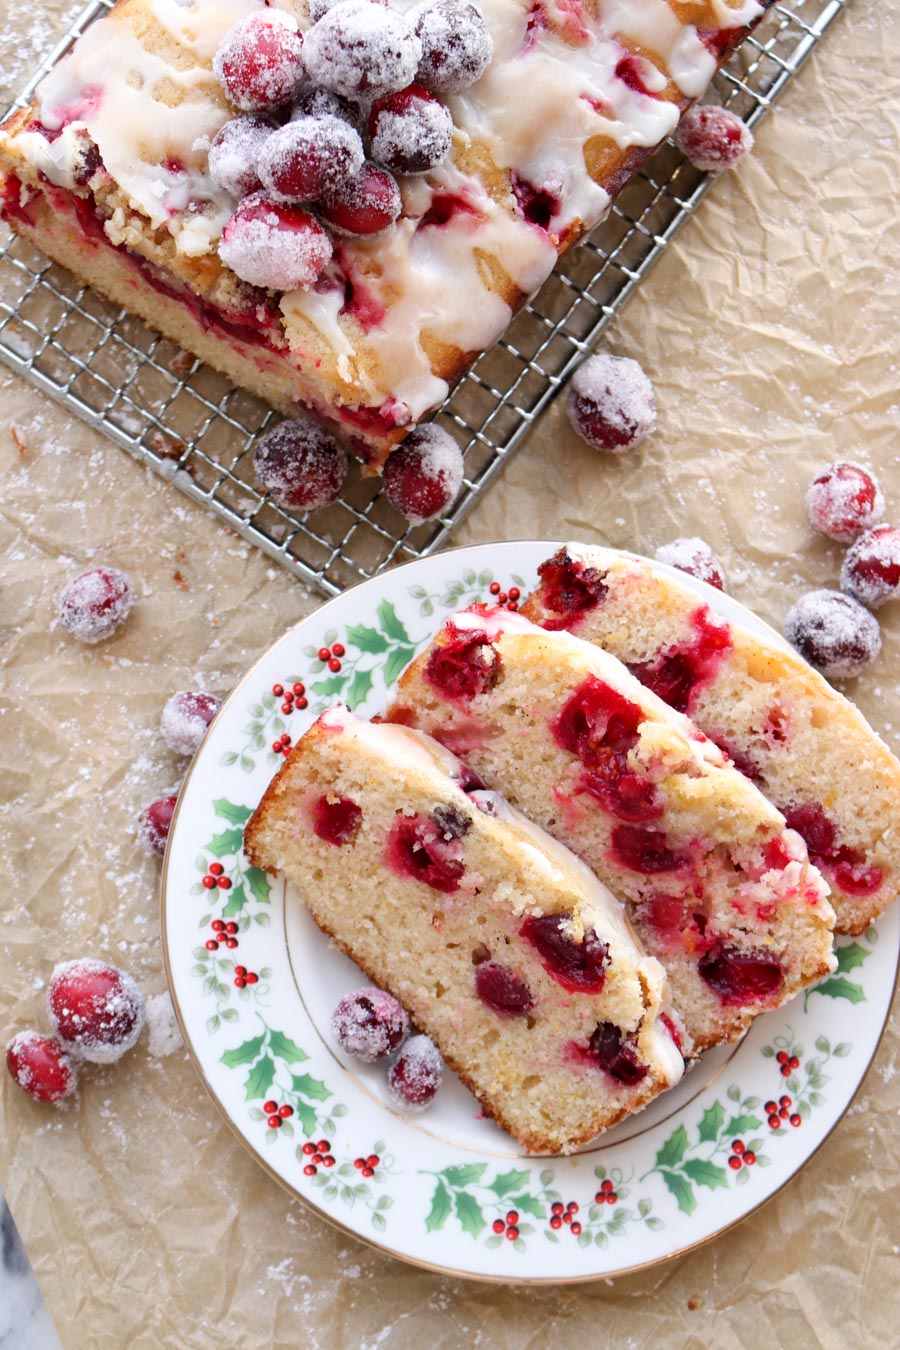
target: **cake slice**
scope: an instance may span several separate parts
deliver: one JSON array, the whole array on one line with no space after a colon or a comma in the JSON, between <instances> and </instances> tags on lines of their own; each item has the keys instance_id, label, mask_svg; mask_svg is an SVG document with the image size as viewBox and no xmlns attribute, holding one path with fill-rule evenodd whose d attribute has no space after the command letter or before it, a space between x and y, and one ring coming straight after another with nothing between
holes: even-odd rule
<instances>
[{"instance_id":1,"label":"cake slice","mask_svg":"<svg viewBox=\"0 0 900 1350\"><path fill-rule=\"evenodd\" d=\"M517 310L548 276L560 255L603 218L612 200L706 87L717 67L761 16L770 0L628 0L478 0L475 21L465 6L413 5L413 0L363 10L362 29L322 4L316 26L303 0L117 0L110 13L89 26L38 86L33 101L0 127L0 213L12 228L88 283L289 416L307 412L337 432L375 469L411 426L433 410L476 356L496 342ZM371 177L354 179L358 200L336 212L327 195L312 202L261 195L259 150L250 150L240 173L210 174L209 145L245 109L284 123L306 94L357 95L354 105L326 103L364 135L357 155L387 156L400 184L381 189L393 203L382 221ZM216 54L237 23L266 14L297 51L295 80L284 70L269 103L227 82L232 104L213 70ZM383 147L371 90L392 89L387 116L403 125L401 164ZM462 21L491 44L448 82L444 65L459 57ZM439 161L426 160L430 116L447 132ZM389 71L396 40L408 61ZM307 182L288 193L315 194ZM261 56L243 51L248 69Z\"/></svg>"},{"instance_id":2,"label":"cake slice","mask_svg":"<svg viewBox=\"0 0 900 1350\"><path fill-rule=\"evenodd\" d=\"M666 966L674 1001L697 1050L737 1037L760 1010L776 1007L834 968L828 887L809 859L802 838L787 828L783 817L693 724L648 690L613 656L566 633L546 631L501 608L477 605L448 619L432 644L400 678L397 703L387 713L389 721L419 727L452 748L490 785L582 858L628 907L629 916L645 948Z\"/></svg>"},{"instance_id":3,"label":"cake slice","mask_svg":"<svg viewBox=\"0 0 900 1350\"><path fill-rule=\"evenodd\" d=\"M666 1012L666 979L661 965L641 952L618 903L579 861L492 793L470 788L472 775L437 743L404 728L364 723L339 706L322 715L295 747L245 828L245 850L255 865L288 878L320 927L375 981L401 1002L494 1119L531 1152L569 1152L678 1081L683 1071L679 1029Z\"/></svg>"},{"instance_id":4,"label":"cake slice","mask_svg":"<svg viewBox=\"0 0 900 1350\"><path fill-rule=\"evenodd\" d=\"M601 647L623 661L644 684L694 721L784 814L789 825L804 837L811 857L830 883L837 931L858 935L897 897L900 874L900 764L854 706L796 654L717 614L714 591L706 602L671 572L640 558L592 546L571 543L540 567L540 585L521 612L549 630L565 629Z\"/></svg>"}]
</instances>

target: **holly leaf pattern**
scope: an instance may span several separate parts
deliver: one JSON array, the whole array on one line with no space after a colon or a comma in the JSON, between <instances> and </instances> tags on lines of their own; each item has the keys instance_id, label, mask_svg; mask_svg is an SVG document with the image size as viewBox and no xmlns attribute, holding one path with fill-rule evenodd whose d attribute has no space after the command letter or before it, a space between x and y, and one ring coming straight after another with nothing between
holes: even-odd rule
<instances>
[{"instance_id":1,"label":"holly leaf pattern","mask_svg":"<svg viewBox=\"0 0 900 1350\"><path fill-rule=\"evenodd\" d=\"M451 1212L452 1203L450 1193L442 1180L438 1178L432 1200L432 1205L425 1222L427 1231L432 1232L442 1228Z\"/></svg>"},{"instance_id":2,"label":"holly leaf pattern","mask_svg":"<svg viewBox=\"0 0 900 1350\"><path fill-rule=\"evenodd\" d=\"M239 805L232 803L226 799L222 798L213 800L212 805L218 817L227 821L232 825L243 826L252 814L252 808Z\"/></svg>"},{"instance_id":3,"label":"holly leaf pattern","mask_svg":"<svg viewBox=\"0 0 900 1350\"><path fill-rule=\"evenodd\" d=\"M498 1197L502 1198L527 1183L529 1175L527 1171L514 1169L508 1172L498 1175L489 1187Z\"/></svg>"},{"instance_id":4,"label":"holly leaf pattern","mask_svg":"<svg viewBox=\"0 0 900 1350\"><path fill-rule=\"evenodd\" d=\"M682 1164L682 1171L693 1181L710 1189L728 1188L728 1178L725 1168L718 1166L710 1161L699 1159L689 1159Z\"/></svg>"},{"instance_id":5,"label":"holly leaf pattern","mask_svg":"<svg viewBox=\"0 0 900 1350\"><path fill-rule=\"evenodd\" d=\"M324 1100L333 1094L325 1087L324 1082L306 1074L292 1076L292 1084L294 1091L311 1100Z\"/></svg>"},{"instance_id":6,"label":"holly leaf pattern","mask_svg":"<svg viewBox=\"0 0 900 1350\"><path fill-rule=\"evenodd\" d=\"M385 636L376 629L363 625L356 625L347 628L347 636L348 642L357 647L362 651L372 654L380 654L386 652L390 645Z\"/></svg>"},{"instance_id":7,"label":"holly leaf pattern","mask_svg":"<svg viewBox=\"0 0 900 1350\"><path fill-rule=\"evenodd\" d=\"M845 946L836 948L835 953L838 971L843 973L863 965L871 952L856 941Z\"/></svg>"},{"instance_id":8,"label":"holly leaf pattern","mask_svg":"<svg viewBox=\"0 0 900 1350\"><path fill-rule=\"evenodd\" d=\"M866 1001L866 996L862 986L856 984L842 976L830 978L815 986L813 991L835 999L845 999L855 1004Z\"/></svg>"},{"instance_id":9,"label":"holly leaf pattern","mask_svg":"<svg viewBox=\"0 0 900 1350\"><path fill-rule=\"evenodd\" d=\"M245 877L246 883L253 897L260 903L269 903L271 886L267 874L259 868L254 866L246 868Z\"/></svg>"},{"instance_id":10,"label":"holly leaf pattern","mask_svg":"<svg viewBox=\"0 0 900 1350\"><path fill-rule=\"evenodd\" d=\"M301 1063L308 1059L308 1055L291 1039L283 1033L277 1030L271 1030L269 1038L269 1049L274 1056L283 1060L286 1064Z\"/></svg>"},{"instance_id":11,"label":"holly leaf pattern","mask_svg":"<svg viewBox=\"0 0 900 1350\"><path fill-rule=\"evenodd\" d=\"M657 1154L655 1166L659 1168L672 1167L680 1163L688 1146L688 1139L685 1127L681 1124L665 1142ZM692 1212L688 1210L684 1212Z\"/></svg>"},{"instance_id":12,"label":"holly leaf pattern","mask_svg":"<svg viewBox=\"0 0 900 1350\"><path fill-rule=\"evenodd\" d=\"M243 844L243 831L239 828L235 828L223 832L214 836L207 846L207 851L211 853L217 858L240 852Z\"/></svg>"},{"instance_id":13,"label":"holly leaf pattern","mask_svg":"<svg viewBox=\"0 0 900 1350\"><path fill-rule=\"evenodd\" d=\"M511 1197L511 1207L521 1212L531 1214L534 1218L542 1219L546 1217L546 1210L544 1204L528 1193L523 1193Z\"/></svg>"},{"instance_id":14,"label":"holly leaf pattern","mask_svg":"<svg viewBox=\"0 0 900 1350\"><path fill-rule=\"evenodd\" d=\"M254 1061L260 1053L266 1038L264 1033L259 1036L246 1041L241 1045L223 1053L221 1057L221 1062L231 1069Z\"/></svg>"},{"instance_id":15,"label":"holly leaf pattern","mask_svg":"<svg viewBox=\"0 0 900 1350\"><path fill-rule=\"evenodd\" d=\"M660 1174L670 1193L675 1197L679 1210L688 1215L692 1214L697 1204L696 1198L693 1187L685 1177L675 1171L662 1170Z\"/></svg>"},{"instance_id":16,"label":"holly leaf pattern","mask_svg":"<svg viewBox=\"0 0 900 1350\"><path fill-rule=\"evenodd\" d=\"M740 1114L732 1117L725 1129L725 1138L732 1138L759 1128L762 1122L757 1116L746 1114Z\"/></svg>"},{"instance_id":17,"label":"holly leaf pattern","mask_svg":"<svg viewBox=\"0 0 900 1350\"><path fill-rule=\"evenodd\" d=\"M441 1174L446 1180L447 1184L454 1188L465 1187L477 1183L485 1172L487 1164L469 1164L453 1166L444 1169Z\"/></svg>"},{"instance_id":18,"label":"holly leaf pattern","mask_svg":"<svg viewBox=\"0 0 900 1350\"><path fill-rule=\"evenodd\" d=\"M366 700L373 686L373 674L372 670L357 669L354 673L347 691L346 700L351 709L355 708Z\"/></svg>"},{"instance_id":19,"label":"holly leaf pattern","mask_svg":"<svg viewBox=\"0 0 900 1350\"><path fill-rule=\"evenodd\" d=\"M466 1190L455 1191L454 1200L457 1215L464 1230L470 1233L474 1238L478 1237L483 1230L486 1224L481 1206Z\"/></svg>"},{"instance_id":20,"label":"holly leaf pattern","mask_svg":"<svg viewBox=\"0 0 900 1350\"><path fill-rule=\"evenodd\" d=\"M705 1110L699 1126L698 1134L700 1142L707 1142L716 1141L723 1126L725 1115L721 1103L717 1100L713 1105Z\"/></svg>"},{"instance_id":21,"label":"holly leaf pattern","mask_svg":"<svg viewBox=\"0 0 900 1350\"><path fill-rule=\"evenodd\" d=\"M382 631L395 642L411 646L411 640L404 625L397 615L394 605L385 598L378 606L377 614Z\"/></svg>"},{"instance_id":22,"label":"holly leaf pattern","mask_svg":"<svg viewBox=\"0 0 900 1350\"><path fill-rule=\"evenodd\" d=\"M248 1075L245 1086L245 1100L252 1100L264 1096L274 1081L276 1067L274 1061L265 1053L253 1066Z\"/></svg>"},{"instance_id":23,"label":"holly leaf pattern","mask_svg":"<svg viewBox=\"0 0 900 1350\"><path fill-rule=\"evenodd\" d=\"M389 653L386 659L383 671L384 683L390 688L415 655L415 649L410 646L397 646Z\"/></svg>"},{"instance_id":24,"label":"holly leaf pattern","mask_svg":"<svg viewBox=\"0 0 900 1350\"><path fill-rule=\"evenodd\" d=\"M238 881L227 893L228 897L222 911L222 917L226 919L233 917L243 909L247 899L242 882Z\"/></svg>"}]
</instances>

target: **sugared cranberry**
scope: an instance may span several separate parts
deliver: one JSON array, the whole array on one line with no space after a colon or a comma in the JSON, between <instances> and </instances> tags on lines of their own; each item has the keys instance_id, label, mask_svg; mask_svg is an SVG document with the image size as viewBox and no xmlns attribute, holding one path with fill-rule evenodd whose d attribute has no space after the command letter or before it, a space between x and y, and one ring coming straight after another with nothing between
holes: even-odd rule
<instances>
[{"instance_id":1,"label":"sugared cranberry","mask_svg":"<svg viewBox=\"0 0 900 1350\"><path fill-rule=\"evenodd\" d=\"M527 918L520 929L520 934L536 949L545 968L559 984L571 992L597 994L604 986L608 961L608 947L591 927L579 942L570 935L571 914L557 914Z\"/></svg>"},{"instance_id":2,"label":"sugared cranberry","mask_svg":"<svg viewBox=\"0 0 900 1350\"><path fill-rule=\"evenodd\" d=\"M856 541L848 551L841 570L840 581L842 590L869 608L877 608L900 595L900 528L882 524L870 530Z\"/></svg>"},{"instance_id":3,"label":"sugared cranberry","mask_svg":"<svg viewBox=\"0 0 900 1350\"><path fill-rule=\"evenodd\" d=\"M785 636L807 661L829 679L850 678L858 674L877 658L881 650L881 633L877 619L853 598L832 590L820 589L802 596L790 610L785 621Z\"/></svg>"},{"instance_id":4,"label":"sugared cranberry","mask_svg":"<svg viewBox=\"0 0 900 1350\"><path fill-rule=\"evenodd\" d=\"M199 691L179 691L170 697L163 709L160 725L163 738L171 750L180 755L191 755L195 754L206 734L208 728L222 705L222 700L214 695Z\"/></svg>"},{"instance_id":5,"label":"sugared cranberry","mask_svg":"<svg viewBox=\"0 0 900 1350\"><path fill-rule=\"evenodd\" d=\"M400 815L394 820L389 833L386 851L386 862L398 875L411 877L440 892L449 894L458 890L465 868L460 855L460 844L456 841L447 842L432 821L426 817Z\"/></svg>"},{"instance_id":6,"label":"sugared cranberry","mask_svg":"<svg viewBox=\"0 0 900 1350\"><path fill-rule=\"evenodd\" d=\"M384 469L385 494L392 505L415 526L437 516L453 502L461 487L464 469L462 453L451 435L434 423L415 428L400 446L387 458Z\"/></svg>"},{"instance_id":7,"label":"sugared cranberry","mask_svg":"<svg viewBox=\"0 0 900 1350\"><path fill-rule=\"evenodd\" d=\"M313 510L328 504L338 496L344 484L348 465L346 452L332 436L310 421L295 419L277 424L261 437L254 450L254 469L265 490L279 506L289 510Z\"/></svg>"},{"instance_id":8,"label":"sugared cranberry","mask_svg":"<svg viewBox=\"0 0 900 1350\"><path fill-rule=\"evenodd\" d=\"M574 627L579 617L597 607L606 594L605 574L571 558L565 548L539 567L540 586L539 597L541 604L559 619L541 619L542 626L552 631L562 628Z\"/></svg>"},{"instance_id":9,"label":"sugared cranberry","mask_svg":"<svg viewBox=\"0 0 900 1350\"><path fill-rule=\"evenodd\" d=\"M48 990L49 1013L55 1030L59 1037L86 1059L99 1063L111 1063L119 1058L136 1043L144 1024L145 1014L143 997L131 977L117 968L97 960L83 958L56 966Z\"/></svg>"},{"instance_id":10,"label":"sugared cranberry","mask_svg":"<svg viewBox=\"0 0 900 1350\"><path fill-rule=\"evenodd\" d=\"M440 1088L443 1077L443 1062L437 1049L431 1040L423 1035L416 1035L408 1040L388 1076L388 1093L393 1102L403 1110L418 1112L424 1110L432 1101Z\"/></svg>"},{"instance_id":11,"label":"sugared cranberry","mask_svg":"<svg viewBox=\"0 0 900 1350\"><path fill-rule=\"evenodd\" d=\"M259 176L273 199L284 202L314 201L336 190L346 181L360 172L364 159L362 142L358 133L346 122L332 115L292 120L269 137L262 148L259 158Z\"/></svg>"},{"instance_id":12,"label":"sugared cranberry","mask_svg":"<svg viewBox=\"0 0 900 1350\"><path fill-rule=\"evenodd\" d=\"M177 802L177 796L168 796L156 799L146 806L138 818L137 833L140 842L146 851L160 855L164 854L171 823Z\"/></svg>"},{"instance_id":13,"label":"sugared cranberry","mask_svg":"<svg viewBox=\"0 0 900 1350\"><path fill-rule=\"evenodd\" d=\"M254 193L243 199L224 228L218 247L220 258L238 277L252 285L284 292L312 287L332 256L332 246L327 234L314 218L301 207L277 203L262 193Z\"/></svg>"},{"instance_id":14,"label":"sugared cranberry","mask_svg":"<svg viewBox=\"0 0 900 1350\"><path fill-rule=\"evenodd\" d=\"M654 555L657 561L668 565L695 577L723 592L727 589L724 571L709 545L699 537L686 537L677 539L659 548Z\"/></svg>"},{"instance_id":15,"label":"sugared cranberry","mask_svg":"<svg viewBox=\"0 0 900 1350\"><path fill-rule=\"evenodd\" d=\"M477 965L475 972L475 990L480 1000L493 1011L502 1017L522 1016L530 1012L535 1006L535 999L527 984L508 968L489 959Z\"/></svg>"},{"instance_id":16,"label":"sugared cranberry","mask_svg":"<svg viewBox=\"0 0 900 1350\"><path fill-rule=\"evenodd\" d=\"M726 623L713 618L707 606L703 604L690 617L690 624L694 634L693 638L664 649L651 661L629 666L638 679L677 711L689 712L692 699L698 690L714 678L733 643L730 628Z\"/></svg>"},{"instance_id":17,"label":"sugared cranberry","mask_svg":"<svg viewBox=\"0 0 900 1350\"><path fill-rule=\"evenodd\" d=\"M359 106L331 91L320 86L315 86L306 91L295 105L290 120L295 121L304 117L336 117L350 124L357 132L362 133L365 125L365 119L361 117Z\"/></svg>"},{"instance_id":18,"label":"sugared cranberry","mask_svg":"<svg viewBox=\"0 0 900 1350\"><path fill-rule=\"evenodd\" d=\"M723 108L713 105L695 105L685 113L673 137L676 147L698 168L707 172L718 172L736 166L753 148L753 136L749 128L734 114Z\"/></svg>"},{"instance_id":19,"label":"sugared cranberry","mask_svg":"<svg viewBox=\"0 0 900 1350\"><path fill-rule=\"evenodd\" d=\"M638 445L654 429L656 422L656 404L652 384L636 360L603 354L590 357L579 367L572 379L567 402L567 410L574 429L592 448L617 454L627 451Z\"/></svg>"},{"instance_id":20,"label":"sugared cranberry","mask_svg":"<svg viewBox=\"0 0 900 1350\"><path fill-rule=\"evenodd\" d=\"M369 129L372 157L395 173L408 174L424 173L442 162L448 153L452 142L453 123L449 109L421 85L411 85L404 89L384 96L373 103L369 116Z\"/></svg>"},{"instance_id":21,"label":"sugared cranberry","mask_svg":"<svg viewBox=\"0 0 900 1350\"><path fill-rule=\"evenodd\" d=\"M307 33L304 54L307 71L316 83L347 98L374 98L404 88L413 79L422 54L421 44L402 15L369 0L347 0L328 10Z\"/></svg>"},{"instance_id":22,"label":"sugared cranberry","mask_svg":"<svg viewBox=\"0 0 900 1350\"><path fill-rule=\"evenodd\" d=\"M651 875L676 870L687 861L687 856L670 847L664 832L636 825L620 824L612 830L610 855L613 861L629 869L645 875Z\"/></svg>"},{"instance_id":23,"label":"sugared cranberry","mask_svg":"<svg viewBox=\"0 0 900 1350\"><path fill-rule=\"evenodd\" d=\"M642 1081L648 1072L648 1067L640 1062L635 1047L626 1037L622 1029L610 1022L599 1023L590 1039L590 1053L607 1073L616 1081L626 1086L633 1086Z\"/></svg>"},{"instance_id":24,"label":"sugared cranberry","mask_svg":"<svg viewBox=\"0 0 900 1350\"><path fill-rule=\"evenodd\" d=\"M215 186L238 200L261 189L262 185L258 170L259 157L264 144L274 131L273 123L261 116L244 116L225 123L212 141L208 157L208 167L211 180Z\"/></svg>"},{"instance_id":25,"label":"sugared cranberry","mask_svg":"<svg viewBox=\"0 0 900 1350\"><path fill-rule=\"evenodd\" d=\"M779 993L783 985L783 974L780 962L776 955L761 951L745 951L719 944L701 957L698 966L700 976L720 997L726 1006L769 1002Z\"/></svg>"},{"instance_id":26,"label":"sugared cranberry","mask_svg":"<svg viewBox=\"0 0 900 1350\"><path fill-rule=\"evenodd\" d=\"M332 1030L336 1040L344 1051L366 1063L371 1063L397 1050L408 1037L410 1029L409 1017L400 1003L392 996L374 987L365 987L341 999L332 1016Z\"/></svg>"},{"instance_id":27,"label":"sugared cranberry","mask_svg":"<svg viewBox=\"0 0 900 1350\"><path fill-rule=\"evenodd\" d=\"M304 78L303 39L294 20L282 10L269 9L246 16L229 30L214 56L213 71L232 102L243 111L251 112L274 110L291 101L300 91Z\"/></svg>"},{"instance_id":28,"label":"sugared cranberry","mask_svg":"<svg viewBox=\"0 0 900 1350\"><path fill-rule=\"evenodd\" d=\"M355 836L363 816L361 807L349 798L329 793L323 795L316 801L313 811L313 829L316 835L330 844L341 847Z\"/></svg>"},{"instance_id":29,"label":"sugared cranberry","mask_svg":"<svg viewBox=\"0 0 900 1350\"><path fill-rule=\"evenodd\" d=\"M424 679L452 699L470 699L487 691L494 686L500 676L501 664L499 654L488 641L485 634L449 631L447 641L434 647L424 669Z\"/></svg>"},{"instance_id":30,"label":"sugared cranberry","mask_svg":"<svg viewBox=\"0 0 900 1350\"><path fill-rule=\"evenodd\" d=\"M6 1062L9 1072L18 1085L37 1101L51 1103L60 1101L72 1095L77 1087L78 1065L57 1040L29 1030L19 1033L9 1042L6 1052Z\"/></svg>"},{"instance_id":31,"label":"sugared cranberry","mask_svg":"<svg viewBox=\"0 0 900 1350\"><path fill-rule=\"evenodd\" d=\"M878 523L884 514L885 504L883 494L873 474L854 462L840 461L830 466L814 479L807 493L806 502L809 518L814 527L836 542L849 543Z\"/></svg>"},{"instance_id":32,"label":"sugared cranberry","mask_svg":"<svg viewBox=\"0 0 900 1350\"><path fill-rule=\"evenodd\" d=\"M444 94L459 93L479 79L490 62L493 52L493 42L479 9L463 0L427 0L415 10L414 32L421 42L422 52L416 80L434 92Z\"/></svg>"},{"instance_id":33,"label":"sugared cranberry","mask_svg":"<svg viewBox=\"0 0 900 1350\"><path fill-rule=\"evenodd\" d=\"M71 579L64 587L59 600L59 620L63 628L73 637L83 642L92 644L108 638L128 617L135 602L135 595L130 578L122 571L113 567L101 566L84 572Z\"/></svg>"},{"instance_id":34,"label":"sugared cranberry","mask_svg":"<svg viewBox=\"0 0 900 1350\"><path fill-rule=\"evenodd\" d=\"M403 207L398 182L388 170L366 160L357 176L347 180L337 191L326 197L319 204L320 215L335 229L345 234L369 236L383 231L397 219Z\"/></svg>"}]
</instances>

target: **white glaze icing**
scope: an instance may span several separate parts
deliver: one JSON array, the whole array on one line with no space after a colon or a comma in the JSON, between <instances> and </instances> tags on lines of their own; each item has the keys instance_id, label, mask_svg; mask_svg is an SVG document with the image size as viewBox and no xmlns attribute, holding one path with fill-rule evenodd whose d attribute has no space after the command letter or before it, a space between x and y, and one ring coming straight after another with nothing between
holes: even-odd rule
<instances>
[{"instance_id":1,"label":"white glaze icing","mask_svg":"<svg viewBox=\"0 0 900 1350\"><path fill-rule=\"evenodd\" d=\"M478 0L494 45L494 57L479 82L447 100L456 126L456 152L486 148L496 166L556 202L546 231L497 204L480 181L448 161L424 178L404 182L404 217L379 237L341 240L341 254L354 281L361 279L381 321L369 322L364 343L342 317L343 287L285 293L280 302L289 341L306 361L309 324L332 355L336 374L366 405L402 405L401 418L418 420L446 395L447 383L433 372L427 338L468 355L489 348L501 335L513 314L483 262L488 256L499 262L517 293L532 294L554 267L560 237L572 227L593 227L609 209L609 195L588 175L583 147L592 137L604 137L622 148L651 147L676 127L677 105L655 96L671 78L686 98L700 95L716 65L693 26L679 20L664 0L541 0ZM172 236L177 252L192 258L213 252L235 203L210 182L205 156L210 140L233 113L212 75L212 57L230 27L262 6L261 0L149 0L135 18L117 13L92 25L38 88L38 118L58 139L25 132L15 138L16 148L56 184L73 187L78 138L85 131L98 146L106 169L134 209ZM463 196L472 207L434 228L416 229L436 193ZM618 77L615 68L633 44L654 57L638 64L645 93ZM723 0L712 1L723 28L751 21L761 8L754 0L733 9ZM275 0L287 23L310 24L303 4ZM139 31L149 18L163 40L145 43ZM415 0L395 0L395 8L408 12Z\"/></svg>"}]
</instances>

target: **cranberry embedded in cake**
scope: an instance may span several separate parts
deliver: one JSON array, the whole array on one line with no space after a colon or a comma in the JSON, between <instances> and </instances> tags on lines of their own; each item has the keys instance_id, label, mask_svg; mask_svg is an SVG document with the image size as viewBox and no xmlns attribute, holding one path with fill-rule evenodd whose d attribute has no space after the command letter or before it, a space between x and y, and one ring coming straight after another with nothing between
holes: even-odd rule
<instances>
[{"instance_id":1,"label":"cranberry embedded in cake","mask_svg":"<svg viewBox=\"0 0 900 1350\"><path fill-rule=\"evenodd\" d=\"M603 571L588 567L572 557L564 549L539 567L541 605L555 617L541 617L541 626L550 631L574 628L580 616L593 609L601 602L605 593Z\"/></svg>"},{"instance_id":2,"label":"cranberry embedded in cake","mask_svg":"<svg viewBox=\"0 0 900 1350\"><path fill-rule=\"evenodd\" d=\"M859 464L840 460L815 477L807 493L806 502L809 518L814 527L836 542L849 543L881 521L885 508L884 496L874 476Z\"/></svg>"},{"instance_id":3,"label":"cranberry embedded in cake","mask_svg":"<svg viewBox=\"0 0 900 1350\"><path fill-rule=\"evenodd\" d=\"M474 980L477 995L482 1002L500 1017L514 1017L527 1015L535 1007L535 999L527 984L507 967L493 960L487 960L476 965Z\"/></svg>"},{"instance_id":4,"label":"cranberry embedded in cake","mask_svg":"<svg viewBox=\"0 0 900 1350\"><path fill-rule=\"evenodd\" d=\"M335 846L343 846L355 836L361 822L363 813L359 805L349 798L329 793L322 795L316 802L313 809L313 830L320 838Z\"/></svg>"},{"instance_id":5,"label":"cranberry embedded in cake","mask_svg":"<svg viewBox=\"0 0 900 1350\"><path fill-rule=\"evenodd\" d=\"M500 659L496 649L488 642L486 633L450 630L447 641L437 646L430 654L424 676L427 681L449 698L464 701L486 692L496 681L499 676Z\"/></svg>"},{"instance_id":6,"label":"cranberry embedded in cake","mask_svg":"<svg viewBox=\"0 0 900 1350\"><path fill-rule=\"evenodd\" d=\"M698 967L701 978L717 993L726 1006L741 1006L754 1003L767 1004L777 1003L784 983L784 978L781 963L776 955L760 951L750 951L718 944L700 957Z\"/></svg>"},{"instance_id":7,"label":"cranberry embedded in cake","mask_svg":"<svg viewBox=\"0 0 900 1350\"><path fill-rule=\"evenodd\" d=\"M607 1022L598 1025L591 1037L589 1045L589 1053L604 1070L616 1081L629 1086L633 1086L641 1082L648 1072L647 1066L641 1063L636 1052L634 1045L627 1040L620 1028L611 1023Z\"/></svg>"},{"instance_id":8,"label":"cranberry embedded in cake","mask_svg":"<svg viewBox=\"0 0 900 1350\"><path fill-rule=\"evenodd\" d=\"M429 817L401 815L396 819L388 837L385 857L386 865L400 876L412 877L439 892L450 894L458 890L465 870L460 847L455 841L447 841L442 830Z\"/></svg>"},{"instance_id":9,"label":"cranberry embedded in cake","mask_svg":"<svg viewBox=\"0 0 900 1350\"><path fill-rule=\"evenodd\" d=\"M604 986L609 958L608 945L601 940L594 929L589 929L578 942L571 934L573 915L563 914L527 918L519 933L536 949L545 968L563 988L576 993L600 993Z\"/></svg>"},{"instance_id":10,"label":"cranberry embedded in cake","mask_svg":"<svg viewBox=\"0 0 900 1350\"><path fill-rule=\"evenodd\" d=\"M665 648L652 660L630 665L631 672L645 685L677 711L689 714L695 694L714 677L733 645L728 625L712 616L708 607L704 604L692 613L689 620L694 636L687 641Z\"/></svg>"}]
</instances>

